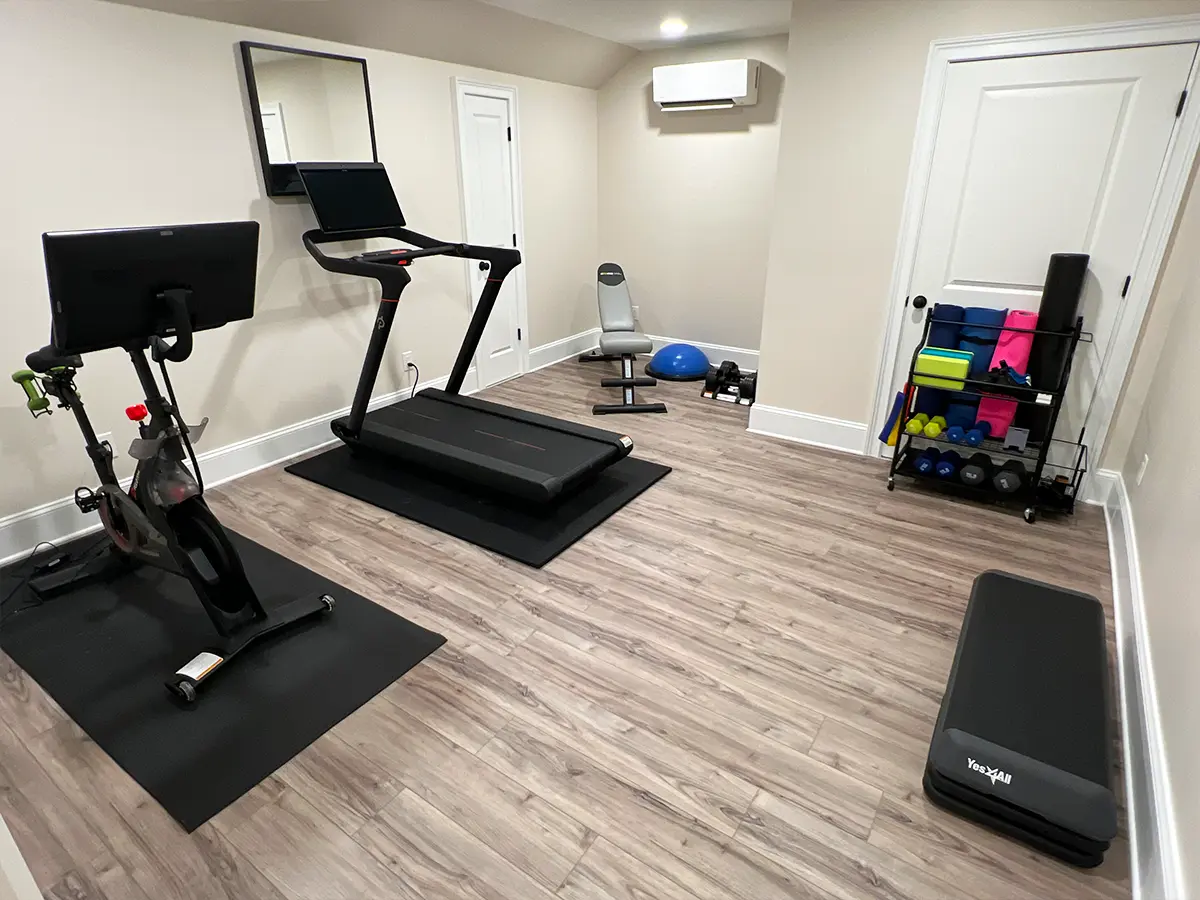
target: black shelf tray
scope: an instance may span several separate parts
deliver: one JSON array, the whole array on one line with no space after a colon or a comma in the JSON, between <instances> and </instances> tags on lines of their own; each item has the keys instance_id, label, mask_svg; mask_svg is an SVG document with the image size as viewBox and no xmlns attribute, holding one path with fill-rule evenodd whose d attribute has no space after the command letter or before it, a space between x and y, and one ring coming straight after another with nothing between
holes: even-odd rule
<instances>
[{"instance_id":1,"label":"black shelf tray","mask_svg":"<svg viewBox=\"0 0 1200 900\"><path fill-rule=\"evenodd\" d=\"M961 481L957 476L948 479L920 472L912 465L911 458L914 454L910 451L896 469L895 475L908 477L943 493L968 498L975 501L1014 507L1029 507L1032 494L1030 486L1024 484L1019 491L1008 493L999 491L991 484L972 486ZM1038 509L1047 512L1070 513L1074 506L1074 495L1070 493L1060 496L1043 481L1038 487L1036 493Z\"/></svg>"},{"instance_id":2,"label":"black shelf tray","mask_svg":"<svg viewBox=\"0 0 1200 900\"><path fill-rule=\"evenodd\" d=\"M972 446L965 443L955 443L948 440L944 433L935 438L931 438L923 434L905 435L915 441L921 441L936 444L957 450L965 457L977 452L983 452L988 454L1035 461L1040 457L1042 447L1040 443L1029 443L1023 451L1008 450L1003 449L1002 440L987 438L979 446ZM1050 443L1065 447L1074 447L1076 459L1082 444L1055 438ZM1050 462L1048 459L1044 465L1060 469L1073 470L1074 466Z\"/></svg>"}]
</instances>

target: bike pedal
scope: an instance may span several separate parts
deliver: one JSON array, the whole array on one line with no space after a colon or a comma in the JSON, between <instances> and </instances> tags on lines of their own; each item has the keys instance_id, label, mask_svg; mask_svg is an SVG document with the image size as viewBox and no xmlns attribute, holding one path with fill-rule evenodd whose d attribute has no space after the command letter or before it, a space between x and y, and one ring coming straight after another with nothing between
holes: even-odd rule
<instances>
[{"instance_id":1,"label":"bike pedal","mask_svg":"<svg viewBox=\"0 0 1200 900\"><path fill-rule=\"evenodd\" d=\"M81 511L85 513L90 513L99 509L101 501L99 497L90 489L81 487L75 490L74 502Z\"/></svg>"}]
</instances>

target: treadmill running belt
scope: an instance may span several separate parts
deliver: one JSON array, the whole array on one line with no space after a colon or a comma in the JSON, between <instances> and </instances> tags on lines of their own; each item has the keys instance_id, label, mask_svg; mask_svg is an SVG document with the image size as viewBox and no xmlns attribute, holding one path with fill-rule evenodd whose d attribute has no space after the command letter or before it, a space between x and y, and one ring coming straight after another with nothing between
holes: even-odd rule
<instances>
[{"instance_id":1,"label":"treadmill running belt","mask_svg":"<svg viewBox=\"0 0 1200 900\"><path fill-rule=\"evenodd\" d=\"M421 437L442 441L452 435L454 444L463 449L552 475L577 470L590 464L597 454L597 442L570 433L530 427L520 421L496 415L481 415L473 409L431 399L419 395L368 414L368 422L390 426Z\"/></svg>"},{"instance_id":2,"label":"treadmill running belt","mask_svg":"<svg viewBox=\"0 0 1200 900\"><path fill-rule=\"evenodd\" d=\"M342 446L286 467L288 472L536 568L540 568L670 472L670 467L628 456L605 469L578 489L551 504L536 504L495 495L481 496L477 487L437 479L426 472L371 454L354 455L348 447Z\"/></svg>"}]
</instances>

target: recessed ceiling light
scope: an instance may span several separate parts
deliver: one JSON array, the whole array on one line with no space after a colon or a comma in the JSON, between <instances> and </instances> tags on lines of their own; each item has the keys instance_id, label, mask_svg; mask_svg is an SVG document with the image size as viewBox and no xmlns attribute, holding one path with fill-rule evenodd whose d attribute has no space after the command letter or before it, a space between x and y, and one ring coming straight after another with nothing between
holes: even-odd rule
<instances>
[{"instance_id":1,"label":"recessed ceiling light","mask_svg":"<svg viewBox=\"0 0 1200 900\"><path fill-rule=\"evenodd\" d=\"M660 32L663 37L669 39L676 39L681 37L688 31L688 24L680 18L674 17L663 20L660 26Z\"/></svg>"}]
</instances>

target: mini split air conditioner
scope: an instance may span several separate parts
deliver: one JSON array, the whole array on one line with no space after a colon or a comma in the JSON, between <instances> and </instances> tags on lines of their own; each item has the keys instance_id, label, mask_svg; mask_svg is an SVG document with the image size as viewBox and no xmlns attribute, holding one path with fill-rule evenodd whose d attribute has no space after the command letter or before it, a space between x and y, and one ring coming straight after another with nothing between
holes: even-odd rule
<instances>
[{"instance_id":1,"label":"mini split air conditioner","mask_svg":"<svg viewBox=\"0 0 1200 900\"><path fill-rule=\"evenodd\" d=\"M654 67L653 72L653 98L658 107L665 111L687 111L730 108L757 104L761 62L750 59L735 59L710 62Z\"/></svg>"}]
</instances>

